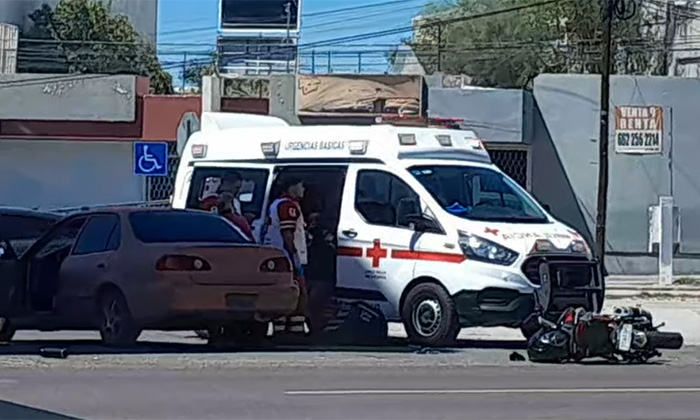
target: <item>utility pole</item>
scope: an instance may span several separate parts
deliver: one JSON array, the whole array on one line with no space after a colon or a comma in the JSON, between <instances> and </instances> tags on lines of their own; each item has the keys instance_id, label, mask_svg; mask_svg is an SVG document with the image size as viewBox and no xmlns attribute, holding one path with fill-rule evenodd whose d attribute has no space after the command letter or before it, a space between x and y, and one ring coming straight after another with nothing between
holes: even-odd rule
<instances>
[{"instance_id":1,"label":"utility pole","mask_svg":"<svg viewBox=\"0 0 700 420\"><path fill-rule=\"evenodd\" d=\"M438 28L437 39L437 71L440 72L442 71L442 52L443 32L442 25L438 25L437 30Z\"/></svg>"},{"instance_id":2,"label":"utility pole","mask_svg":"<svg viewBox=\"0 0 700 420\"><path fill-rule=\"evenodd\" d=\"M612 25L614 0L602 0L604 4L604 15L602 39L603 44L601 78L599 153L599 163L596 227L596 255L600 262L604 265L606 236L607 197L608 189L609 163L608 155L609 151L609 114L610 92L610 75L612 71L611 51L612 47Z\"/></svg>"},{"instance_id":3,"label":"utility pole","mask_svg":"<svg viewBox=\"0 0 700 420\"><path fill-rule=\"evenodd\" d=\"M286 27L287 33L285 41L287 50L285 56L287 63L287 75L290 70L290 64L289 59L290 55L288 54L291 49L289 49L291 44L290 41L291 19L291 8L292 4L289 0L285 5L286 23Z\"/></svg>"},{"instance_id":4,"label":"utility pole","mask_svg":"<svg viewBox=\"0 0 700 420\"><path fill-rule=\"evenodd\" d=\"M671 50L675 36L676 28L676 14L675 5L672 1L668 1L666 11L666 21L664 39L664 51L662 63L663 71L663 75L668 75L673 76L674 74L670 70L671 58L673 54Z\"/></svg>"},{"instance_id":5,"label":"utility pole","mask_svg":"<svg viewBox=\"0 0 700 420\"><path fill-rule=\"evenodd\" d=\"M183 59L182 78L182 92L184 95L186 90L187 84L187 53L186 51L183 55Z\"/></svg>"}]
</instances>

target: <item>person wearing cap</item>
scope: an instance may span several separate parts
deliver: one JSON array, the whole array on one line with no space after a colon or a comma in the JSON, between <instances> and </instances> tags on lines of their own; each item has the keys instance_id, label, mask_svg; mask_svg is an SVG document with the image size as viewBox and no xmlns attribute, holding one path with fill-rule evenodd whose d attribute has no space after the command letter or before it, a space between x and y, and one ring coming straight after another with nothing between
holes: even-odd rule
<instances>
[{"instance_id":1,"label":"person wearing cap","mask_svg":"<svg viewBox=\"0 0 700 420\"><path fill-rule=\"evenodd\" d=\"M300 290L300 296L297 311L287 319L283 318L275 321L274 326L276 332L286 331L297 333L305 333L304 327L308 312L308 296L304 276L304 267L307 263L307 251L305 225L300 202L306 190L303 181L298 178L289 178L283 184L283 194L270 205L265 234L263 240L263 244L277 248L284 252L293 265L295 278L299 284Z\"/></svg>"}]
</instances>

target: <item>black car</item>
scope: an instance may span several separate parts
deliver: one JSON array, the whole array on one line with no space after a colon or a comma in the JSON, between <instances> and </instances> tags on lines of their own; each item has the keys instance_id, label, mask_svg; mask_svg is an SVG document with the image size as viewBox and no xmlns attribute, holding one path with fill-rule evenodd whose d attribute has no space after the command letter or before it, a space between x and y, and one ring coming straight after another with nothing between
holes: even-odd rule
<instances>
[{"instance_id":1,"label":"black car","mask_svg":"<svg viewBox=\"0 0 700 420\"><path fill-rule=\"evenodd\" d=\"M0 259L7 258L13 258L21 255L37 239L51 227L55 223L64 217L60 214L33 210L24 208L4 207L0 207Z\"/></svg>"}]
</instances>

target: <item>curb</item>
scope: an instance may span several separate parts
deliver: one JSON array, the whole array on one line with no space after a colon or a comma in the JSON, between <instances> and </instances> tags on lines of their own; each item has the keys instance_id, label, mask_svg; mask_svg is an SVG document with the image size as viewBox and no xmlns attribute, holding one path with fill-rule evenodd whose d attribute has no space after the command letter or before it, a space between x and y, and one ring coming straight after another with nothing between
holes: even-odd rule
<instances>
[{"instance_id":1,"label":"curb","mask_svg":"<svg viewBox=\"0 0 700 420\"><path fill-rule=\"evenodd\" d=\"M656 290L643 289L639 290L606 290L606 299L615 300L631 299L638 300L655 300L678 301L696 301L700 302L700 291L680 291L676 290L662 291Z\"/></svg>"}]
</instances>

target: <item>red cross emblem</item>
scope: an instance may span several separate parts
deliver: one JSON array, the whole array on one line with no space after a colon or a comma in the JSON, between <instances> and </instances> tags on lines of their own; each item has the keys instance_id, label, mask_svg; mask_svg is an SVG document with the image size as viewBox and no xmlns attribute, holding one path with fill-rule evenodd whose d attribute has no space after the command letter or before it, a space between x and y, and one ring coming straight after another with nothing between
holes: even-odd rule
<instances>
[{"instance_id":1,"label":"red cross emblem","mask_svg":"<svg viewBox=\"0 0 700 420\"><path fill-rule=\"evenodd\" d=\"M497 229L485 228L485 233L488 234L493 234L494 236L498 236L499 234L499 229Z\"/></svg>"},{"instance_id":2,"label":"red cross emblem","mask_svg":"<svg viewBox=\"0 0 700 420\"><path fill-rule=\"evenodd\" d=\"M380 260L387 257L387 250L381 247L381 243L379 239L375 239L374 242L373 248L368 248L366 252L366 257L372 258L372 268L379 268Z\"/></svg>"},{"instance_id":3,"label":"red cross emblem","mask_svg":"<svg viewBox=\"0 0 700 420\"><path fill-rule=\"evenodd\" d=\"M576 239L582 239L582 236L577 232L572 230L568 230L569 233Z\"/></svg>"}]
</instances>

